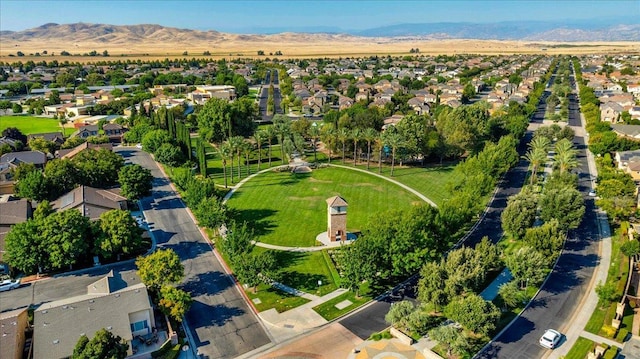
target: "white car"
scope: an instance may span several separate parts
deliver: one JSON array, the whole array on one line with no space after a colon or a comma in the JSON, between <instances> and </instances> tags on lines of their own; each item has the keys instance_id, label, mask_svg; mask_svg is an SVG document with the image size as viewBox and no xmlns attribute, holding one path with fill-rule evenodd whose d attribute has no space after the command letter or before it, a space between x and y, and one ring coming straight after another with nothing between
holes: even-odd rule
<instances>
[{"instance_id":1,"label":"white car","mask_svg":"<svg viewBox=\"0 0 640 359\"><path fill-rule=\"evenodd\" d=\"M17 288L20 286L20 279L14 280L7 279L0 282L0 292L7 291Z\"/></svg>"},{"instance_id":2,"label":"white car","mask_svg":"<svg viewBox=\"0 0 640 359\"><path fill-rule=\"evenodd\" d=\"M542 346L546 348L552 349L556 348L562 337L561 333L555 330L551 329L547 329L541 338L540 337L539 344Z\"/></svg>"},{"instance_id":3,"label":"white car","mask_svg":"<svg viewBox=\"0 0 640 359\"><path fill-rule=\"evenodd\" d=\"M596 197L596 191L593 189L588 192L588 196L592 197Z\"/></svg>"},{"instance_id":4,"label":"white car","mask_svg":"<svg viewBox=\"0 0 640 359\"><path fill-rule=\"evenodd\" d=\"M139 149L142 149L143 147L141 143L137 143L135 147Z\"/></svg>"}]
</instances>

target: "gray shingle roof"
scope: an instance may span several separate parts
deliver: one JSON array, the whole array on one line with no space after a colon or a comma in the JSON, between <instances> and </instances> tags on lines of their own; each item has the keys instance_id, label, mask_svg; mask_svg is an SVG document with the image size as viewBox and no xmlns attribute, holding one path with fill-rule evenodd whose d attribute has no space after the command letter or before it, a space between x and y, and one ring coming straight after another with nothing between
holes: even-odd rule
<instances>
[{"instance_id":1,"label":"gray shingle roof","mask_svg":"<svg viewBox=\"0 0 640 359\"><path fill-rule=\"evenodd\" d=\"M69 357L79 338L83 334L90 338L99 330L104 328L128 341L133 339L130 327L129 314L152 309L145 284L139 283L106 294L102 290L95 294L88 294L43 304L34 311L34 358L50 358L54 359ZM104 284L105 277L94 284L98 286ZM112 281L118 281L118 277L113 277Z\"/></svg>"}]
</instances>

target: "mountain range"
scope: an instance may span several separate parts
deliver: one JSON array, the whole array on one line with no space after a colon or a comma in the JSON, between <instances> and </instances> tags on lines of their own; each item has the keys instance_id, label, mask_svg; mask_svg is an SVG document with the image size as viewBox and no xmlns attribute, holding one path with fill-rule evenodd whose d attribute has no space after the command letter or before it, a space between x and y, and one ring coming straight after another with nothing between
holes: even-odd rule
<instances>
[{"instance_id":1,"label":"mountain range","mask_svg":"<svg viewBox=\"0 0 640 359\"><path fill-rule=\"evenodd\" d=\"M581 41L640 41L640 23L626 19L618 19L618 22L608 21L543 22L539 21L480 23L453 22L390 25L361 30L343 30L331 27L283 28L254 28L255 34L243 34L225 33L213 30L181 29L150 24L130 25L91 24L85 23L63 24L48 23L38 27L21 31L0 31L0 41L26 41L31 40L70 41L74 42L88 41L107 44L137 41L169 41L174 43L187 42L195 40L215 43L228 40L255 42L263 41L276 42L282 39L303 41L340 39L342 40L357 37L431 39L464 39L572 42ZM628 20L630 24L621 24L622 20Z\"/></svg>"}]
</instances>

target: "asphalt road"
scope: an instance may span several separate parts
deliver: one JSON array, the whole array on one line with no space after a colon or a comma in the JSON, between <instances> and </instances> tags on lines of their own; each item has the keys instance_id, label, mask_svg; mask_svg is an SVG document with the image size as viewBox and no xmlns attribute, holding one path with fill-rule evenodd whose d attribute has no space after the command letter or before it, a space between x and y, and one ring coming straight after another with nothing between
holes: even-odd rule
<instances>
[{"instance_id":1,"label":"asphalt road","mask_svg":"<svg viewBox=\"0 0 640 359\"><path fill-rule=\"evenodd\" d=\"M562 330L571 325L571 317L577 305L577 301L585 295L598 260L598 247L599 235L596 214L593 199L586 195L590 188L591 176L587 163L585 139L578 135L574 138L574 143L579 151L578 156L580 166L576 171L580 173L579 180L579 190L584 194L586 201L586 212L580 227L570 232L563 251L556 266L546 282L530 305L514 323L491 343L477 358L540 358L548 351L538 345L538 340L547 328L552 328ZM569 125L580 127L580 112L576 96L571 94L569 108Z\"/></svg>"},{"instance_id":2,"label":"asphalt road","mask_svg":"<svg viewBox=\"0 0 640 359\"><path fill-rule=\"evenodd\" d=\"M281 92L279 86L278 70L274 70L272 71L267 71L264 84L261 91L259 101L259 111L262 118L262 122L271 122L274 115L267 115L267 109L268 91L271 83L270 81L272 75L273 77L274 94L273 94L275 109L275 114L282 114L283 112L281 108Z\"/></svg>"},{"instance_id":3,"label":"asphalt road","mask_svg":"<svg viewBox=\"0 0 640 359\"><path fill-rule=\"evenodd\" d=\"M194 301L186 317L187 326L198 350L203 358L233 358L269 343L270 340L257 317L251 310L233 281L224 271L222 266L213 253L210 246L200 232L186 210L185 206L172 189L169 182L162 174L148 153L129 147L115 149L129 162L136 163L151 170L154 177L154 188L152 196L142 200L145 217L160 248L172 248L179 255L185 268L185 278L181 286L190 293Z\"/></svg>"}]
</instances>

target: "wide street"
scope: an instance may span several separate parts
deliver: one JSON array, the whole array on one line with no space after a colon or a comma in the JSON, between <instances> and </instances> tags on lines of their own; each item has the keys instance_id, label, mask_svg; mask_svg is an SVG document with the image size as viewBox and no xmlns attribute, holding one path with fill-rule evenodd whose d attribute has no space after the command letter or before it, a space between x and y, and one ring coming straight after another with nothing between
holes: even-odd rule
<instances>
[{"instance_id":1,"label":"wide street","mask_svg":"<svg viewBox=\"0 0 640 359\"><path fill-rule=\"evenodd\" d=\"M269 343L270 340L257 317L249 307L231 277L227 275L222 266L213 253L210 246L202 235L189 215L183 203L178 197L149 154L133 147L116 147L115 151L123 156L127 162L136 163L151 170L154 177L154 189L152 195L142 201L145 216L159 248L170 248L176 251L180 257L185 268L185 278L181 286L191 293L194 303L185 317L190 336L194 341L198 351L204 358L233 358ZM79 295L86 295L86 287L112 269L122 273L122 278L130 284L134 284L140 279L132 272L136 270L133 260L105 267L94 268L72 274L57 276L25 285L15 290L0 293L0 312Z\"/></svg>"},{"instance_id":2,"label":"wide street","mask_svg":"<svg viewBox=\"0 0 640 359\"><path fill-rule=\"evenodd\" d=\"M569 97L569 123L576 131L574 142L579 151L578 156L580 167L576 169L579 174L579 189L586 197L586 213L579 228L569 233L564 249L553 271L538 294L519 318L476 357L481 358L541 358L547 350L539 346L538 341L546 329L551 328L562 331L569 327L575 310L587 290L596 265L599 260L598 255L599 234L596 214L593 199L586 195L589 190L592 177L587 163L585 138L581 134L585 132L580 129L580 111L576 96L572 93Z\"/></svg>"},{"instance_id":3,"label":"wide street","mask_svg":"<svg viewBox=\"0 0 640 359\"><path fill-rule=\"evenodd\" d=\"M152 196L142 201L145 216L159 247L170 248L176 251L180 257L185 268L185 277L182 287L189 292L194 300L193 304L186 316L186 322L199 353L208 358L232 358L271 342L256 316L245 301L231 277L227 275L212 251L210 246L202 235L189 215L183 203L172 189L168 181L148 154L135 148L128 147L115 149L128 161L139 164L151 170L154 177L154 190Z\"/></svg>"},{"instance_id":4,"label":"wide street","mask_svg":"<svg viewBox=\"0 0 640 359\"><path fill-rule=\"evenodd\" d=\"M282 114L283 112L280 105L281 101L281 94L279 84L279 76L278 71L279 70L275 69L270 71L268 70L265 77L265 81L263 85L262 84L262 89L259 95L259 111L263 122L271 122L274 115L267 115L267 109L268 91L270 87L270 84L273 84L274 88L273 96L275 108L275 114ZM273 82L271 82L271 76L273 76Z\"/></svg>"}]
</instances>

